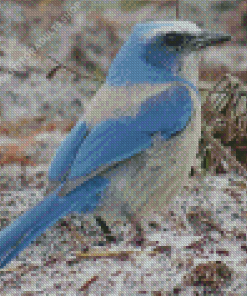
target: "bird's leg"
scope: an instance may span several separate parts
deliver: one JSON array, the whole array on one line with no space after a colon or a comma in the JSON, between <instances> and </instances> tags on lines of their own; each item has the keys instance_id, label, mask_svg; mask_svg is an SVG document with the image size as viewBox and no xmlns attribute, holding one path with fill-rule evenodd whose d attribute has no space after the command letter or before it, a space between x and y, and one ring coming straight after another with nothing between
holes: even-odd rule
<instances>
[{"instance_id":1,"label":"bird's leg","mask_svg":"<svg viewBox=\"0 0 247 296\"><path fill-rule=\"evenodd\" d=\"M111 234L110 228L108 227L106 223L100 216L96 216L95 218L97 223L101 228L103 232L105 235L106 240L109 242L114 242L116 241L116 237L112 235Z\"/></svg>"},{"instance_id":2,"label":"bird's leg","mask_svg":"<svg viewBox=\"0 0 247 296\"><path fill-rule=\"evenodd\" d=\"M142 227L141 222L137 215L133 213L125 213L127 219L130 223L134 233L135 233L132 243L134 243L134 245L140 247L144 246L146 240L144 236L144 232Z\"/></svg>"}]
</instances>

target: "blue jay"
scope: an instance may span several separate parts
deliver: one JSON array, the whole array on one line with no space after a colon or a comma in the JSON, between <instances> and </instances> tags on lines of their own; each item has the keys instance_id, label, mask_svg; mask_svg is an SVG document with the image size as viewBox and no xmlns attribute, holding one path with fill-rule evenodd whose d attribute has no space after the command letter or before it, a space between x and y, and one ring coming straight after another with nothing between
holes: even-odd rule
<instances>
[{"instance_id":1,"label":"blue jay","mask_svg":"<svg viewBox=\"0 0 247 296\"><path fill-rule=\"evenodd\" d=\"M3 267L14 258L38 236L62 217L73 211L98 214L110 225L118 221L124 221L124 217L135 215L140 220L155 212L161 212L166 209L168 203L179 191L186 182L190 170L195 160L201 131L200 98L197 90L199 57L201 48L229 40L229 36L206 32L193 23L186 21L144 22L135 26L130 37L120 50L112 63L106 81L86 108L82 118L70 132L57 151L51 163L48 174L50 191L40 203L22 215L0 232L0 267Z\"/></svg>"}]
</instances>

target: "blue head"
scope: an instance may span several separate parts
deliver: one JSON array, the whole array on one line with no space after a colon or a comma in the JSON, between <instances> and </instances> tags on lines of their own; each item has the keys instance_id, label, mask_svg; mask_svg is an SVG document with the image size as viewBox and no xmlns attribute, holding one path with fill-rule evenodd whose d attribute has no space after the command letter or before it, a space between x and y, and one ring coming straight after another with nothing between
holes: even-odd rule
<instances>
[{"instance_id":1,"label":"blue head","mask_svg":"<svg viewBox=\"0 0 247 296\"><path fill-rule=\"evenodd\" d=\"M187 21L168 21L164 22L149 22L136 25L133 29L132 34L129 39L120 50L113 62L110 68L106 83L113 85L123 85L129 83L143 83L147 82L156 83L160 83L177 80L181 78L196 84L198 76L199 49L210 45L229 40L229 36L218 34L212 34L201 29L194 23Z\"/></svg>"}]
</instances>

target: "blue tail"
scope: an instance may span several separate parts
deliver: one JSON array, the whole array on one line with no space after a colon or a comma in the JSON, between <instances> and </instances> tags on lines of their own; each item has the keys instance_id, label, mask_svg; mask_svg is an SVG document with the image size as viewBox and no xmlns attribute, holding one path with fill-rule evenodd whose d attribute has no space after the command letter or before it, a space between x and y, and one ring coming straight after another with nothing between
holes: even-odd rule
<instances>
[{"instance_id":1,"label":"blue tail","mask_svg":"<svg viewBox=\"0 0 247 296\"><path fill-rule=\"evenodd\" d=\"M54 192L34 207L23 214L12 223L0 232L0 268L2 268L14 258L38 236L42 234L46 229L54 224L62 217L79 208L85 213L94 209L97 205L100 199L100 194L96 194L100 192L107 186L109 180L99 177L95 177L82 185L81 185L64 197L57 196L58 193L63 185L62 185Z\"/></svg>"}]
</instances>

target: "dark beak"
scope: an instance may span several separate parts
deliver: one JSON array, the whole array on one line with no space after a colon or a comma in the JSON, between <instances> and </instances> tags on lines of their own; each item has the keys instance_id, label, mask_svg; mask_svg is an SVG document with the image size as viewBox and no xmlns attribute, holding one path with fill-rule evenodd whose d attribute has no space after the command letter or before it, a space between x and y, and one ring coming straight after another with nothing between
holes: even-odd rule
<instances>
[{"instance_id":1,"label":"dark beak","mask_svg":"<svg viewBox=\"0 0 247 296\"><path fill-rule=\"evenodd\" d=\"M203 33L196 37L196 47L200 48L204 48L208 46L217 45L218 45L231 40L231 36L223 33L216 33L205 31Z\"/></svg>"}]
</instances>

